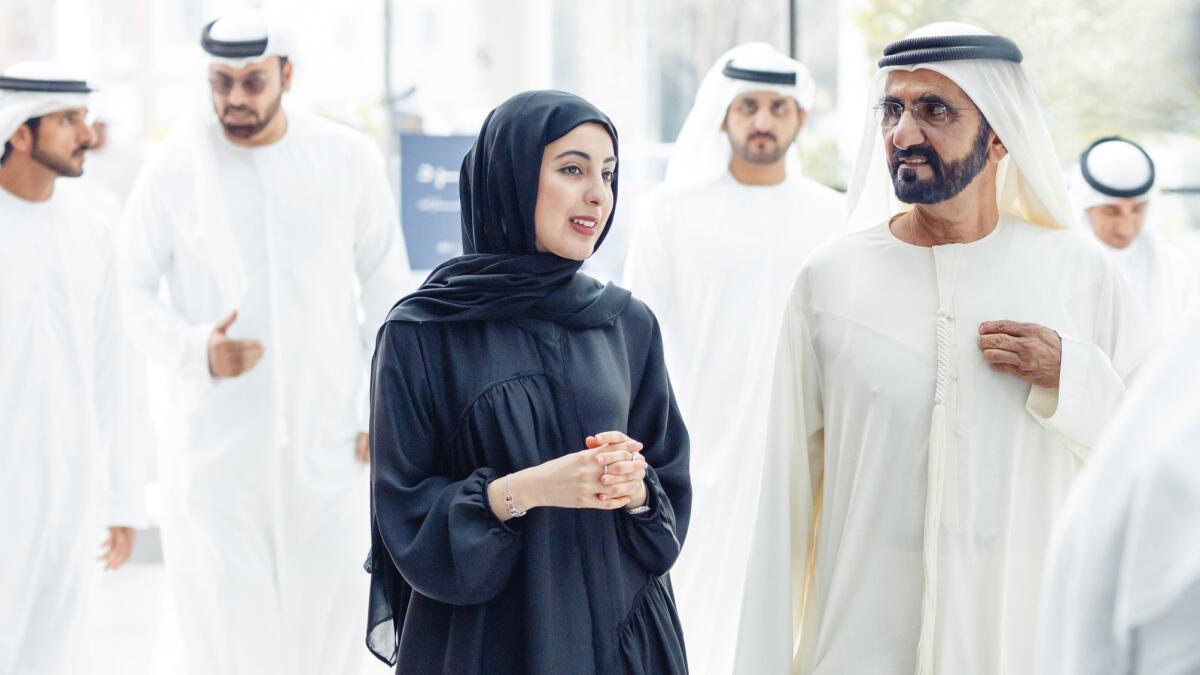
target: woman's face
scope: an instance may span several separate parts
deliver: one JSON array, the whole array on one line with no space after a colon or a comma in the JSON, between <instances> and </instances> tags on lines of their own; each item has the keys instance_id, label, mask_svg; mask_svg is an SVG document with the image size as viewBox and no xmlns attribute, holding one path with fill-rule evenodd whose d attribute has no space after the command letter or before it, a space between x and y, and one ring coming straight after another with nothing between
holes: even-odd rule
<instances>
[{"instance_id":1,"label":"woman's face","mask_svg":"<svg viewBox=\"0 0 1200 675\"><path fill-rule=\"evenodd\" d=\"M534 218L537 251L552 253L563 258L582 261L590 256L606 225L613 206L612 186L617 165L612 140L605 128L597 123L584 123L548 145L543 154Z\"/></svg>"}]
</instances>

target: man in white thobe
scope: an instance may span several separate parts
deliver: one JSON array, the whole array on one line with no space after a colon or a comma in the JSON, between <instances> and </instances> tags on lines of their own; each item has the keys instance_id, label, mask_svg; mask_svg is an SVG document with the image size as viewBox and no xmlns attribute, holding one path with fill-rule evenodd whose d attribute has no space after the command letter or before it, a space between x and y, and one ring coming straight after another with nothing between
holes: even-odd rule
<instances>
[{"instance_id":1,"label":"man in white thobe","mask_svg":"<svg viewBox=\"0 0 1200 675\"><path fill-rule=\"evenodd\" d=\"M1042 564L1054 516L1125 391L1125 383L1151 346L1145 318L1106 255L1074 227L1059 166L1015 43L964 23L929 25L886 49L869 98L873 102L849 193L847 235L822 246L800 271L783 321L769 416L768 446L735 672L880 675L1014 675L1032 672L1039 592Z\"/></svg>"},{"instance_id":2,"label":"man in white thobe","mask_svg":"<svg viewBox=\"0 0 1200 675\"><path fill-rule=\"evenodd\" d=\"M99 555L108 569L117 569L129 558L137 527L144 525L143 465L122 442L122 343L110 230L120 213L115 201L59 177L80 177L92 135L86 119L90 87L53 64L29 62L9 67L0 78L0 137L5 141L0 167L0 446L0 519L6 532L0 551L0 673L7 675L56 675L89 671L90 603L101 526L109 527Z\"/></svg>"},{"instance_id":3,"label":"man in white thobe","mask_svg":"<svg viewBox=\"0 0 1200 675\"><path fill-rule=\"evenodd\" d=\"M816 86L806 67L761 42L730 49L708 72L673 149L664 183L647 196L640 206L625 271L625 284L653 308L662 326L667 363L694 446L690 468L696 505L687 545L670 573L694 673L727 673L731 670L750 535L762 463L774 348L789 289L805 257L838 226L844 211L843 196L802 175L794 143L813 105Z\"/></svg>"},{"instance_id":4,"label":"man in white thobe","mask_svg":"<svg viewBox=\"0 0 1200 675\"><path fill-rule=\"evenodd\" d=\"M1182 251L1171 244L1151 223L1156 175L1154 163L1142 147L1124 138L1113 136L1097 140L1081 155L1079 165L1073 170L1070 182L1070 195L1081 216L1081 225L1092 232L1105 248L1156 326L1166 334L1171 333L1186 313L1186 308L1200 297L1200 278L1196 271L1197 261L1188 259Z\"/></svg>"},{"instance_id":5,"label":"man in white thobe","mask_svg":"<svg viewBox=\"0 0 1200 675\"><path fill-rule=\"evenodd\" d=\"M1147 365L1088 468L1071 493L1055 531L1046 570L1046 587L1054 590L1043 598L1039 640L1038 674L1045 675L1193 675L1200 672L1200 521L1200 353L1195 346L1200 324L1200 310L1183 327Z\"/></svg>"},{"instance_id":6,"label":"man in white thobe","mask_svg":"<svg viewBox=\"0 0 1200 675\"><path fill-rule=\"evenodd\" d=\"M211 58L208 74L214 112L181 122L139 177L127 206L121 251L126 317L132 338L151 357L176 375L183 438L181 450L164 463L164 554L181 621L189 666L196 675L358 673L364 665L366 581L361 565L369 545L367 504L367 371L377 328L393 302L406 292L408 264L380 153L364 137L342 126L282 106L296 62L288 34L261 11L247 10L222 17L205 28L201 44ZM159 283L165 276L170 305L159 301Z\"/></svg>"}]
</instances>

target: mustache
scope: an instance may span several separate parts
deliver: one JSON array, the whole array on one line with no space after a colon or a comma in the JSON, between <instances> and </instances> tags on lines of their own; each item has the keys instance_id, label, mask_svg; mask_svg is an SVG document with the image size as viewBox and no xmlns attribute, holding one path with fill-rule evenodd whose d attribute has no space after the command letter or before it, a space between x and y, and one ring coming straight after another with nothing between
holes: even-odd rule
<instances>
[{"instance_id":1,"label":"mustache","mask_svg":"<svg viewBox=\"0 0 1200 675\"><path fill-rule=\"evenodd\" d=\"M755 132L747 137L747 141L748 143L760 138L769 139L778 143L778 139L772 134L768 132Z\"/></svg>"},{"instance_id":2,"label":"mustache","mask_svg":"<svg viewBox=\"0 0 1200 675\"><path fill-rule=\"evenodd\" d=\"M942 179L944 166L940 156L929 144L907 147L902 150L894 149L890 156L891 162L889 168L893 178L897 178L900 168L900 162L905 159L914 158L924 159L933 173L935 179Z\"/></svg>"},{"instance_id":3,"label":"mustache","mask_svg":"<svg viewBox=\"0 0 1200 675\"><path fill-rule=\"evenodd\" d=\"M253 115L257 118L257 112L250 108L242 106L228 106L222 110L222 117L234 112L245 113Z\"/></svg>"},{"instance_id":4,"label":"mustache","mask_svg":"<svg viewBox=\"0 0 1200 675\"><path fill-rule=\"evenodd\" d=\"M891 154L891 165L895 166L905 159L914 158L924 159L931 166L940 165L941 161L940 155L929 145L918 145L909 147L902 150L898 149L894 149Z\"/></svg>"}]
</instances>

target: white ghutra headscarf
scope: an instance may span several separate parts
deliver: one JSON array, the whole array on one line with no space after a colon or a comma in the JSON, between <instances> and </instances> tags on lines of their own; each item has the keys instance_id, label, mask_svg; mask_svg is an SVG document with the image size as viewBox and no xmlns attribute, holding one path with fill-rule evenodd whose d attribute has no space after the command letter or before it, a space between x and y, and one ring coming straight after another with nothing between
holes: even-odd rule
<instances>
[{"instance_id":1,"label":"white ghutra headscarf","mask_svg":"<svg viewBox=\"0 0 1200 675\"><path fill-rule=\"evenodd\" d=\"M748 92L769 91L793 98L803 110L811 110L816 89L815 82L807 68L797 61L782 54L766 43L755 42L741 45L728 51L719 58L709 70L701 84L693 106L678 135L666 171L664 185L675 187L692 187L711 183L727 172L731 157L730 141L722 128L728 109L737 97ZM794 145L787 150L786 167L788 175L798 175L800 167L798 154Z\"/></svg>"},{"instance_id":2,"label":"white ghutra headscarf","mask_svg":"<svg viewBox=\"0 0 1200 675\"><path fill-rule=\"evenodd\" d=\"M28 61L12 65L0 75L0 145L9 140L26 120L59 111L88 106L92 89L85 81L56 63Z\"/></svg>"},{"instance_id":3,"label":"white ghutra headscarf","mask_svg":"<svg viewBox=\"0 0 1200 675\"><path fill-rule=\"evenodd\" d=\"M882 66L871 82L868 99L873 105L883 97L889 73L896 71L930 70L942 74L960 87L971 99L1008 150L1008 156L1000 162L997 178L997 202L999 211L1046 227L1071 227L1074 221L1059 163L1035 93L1021 65L1001 57L1008 55L998 48L949 47L938 49L912 49L912 59L891 59L904 64L890 65L887 55L881 62ZM909 208L896 199L888 167L883 135L873 110L866 110L862 142L848 189L848 217L843 230L848 233L870 228ZM1002 40L986 30L964 23L945 22L928 25L911 33L899 45L920 39L960 36L991 36L987 40Z\"/></svg>"}]
</instances>

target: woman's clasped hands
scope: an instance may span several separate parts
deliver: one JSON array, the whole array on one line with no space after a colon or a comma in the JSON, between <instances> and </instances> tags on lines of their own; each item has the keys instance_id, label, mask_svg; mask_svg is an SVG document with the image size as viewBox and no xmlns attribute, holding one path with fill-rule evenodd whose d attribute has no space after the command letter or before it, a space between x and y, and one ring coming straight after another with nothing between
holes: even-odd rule
<instances>
[{"instance_id":1,"label":"woman's clasped hands","mask_svg":"<svg viewBox=\"0 0 1200 675\"><path fill-rule=\"evenodd\" d=\"M512 517L505 501L506 492L511 495L515 509L522 512L538 507L589 508L607 510L639 507L646 503L646 462L641 453L644 444L619 431L608 431L585 438L586 448L494 480L488 487L488 497L493 510L502 521Z\"/></svg>"}]
</instances>

